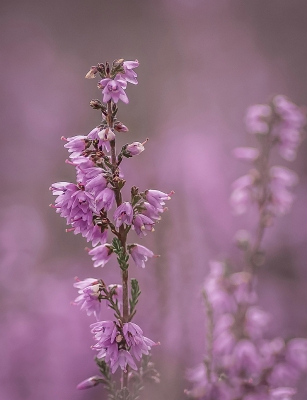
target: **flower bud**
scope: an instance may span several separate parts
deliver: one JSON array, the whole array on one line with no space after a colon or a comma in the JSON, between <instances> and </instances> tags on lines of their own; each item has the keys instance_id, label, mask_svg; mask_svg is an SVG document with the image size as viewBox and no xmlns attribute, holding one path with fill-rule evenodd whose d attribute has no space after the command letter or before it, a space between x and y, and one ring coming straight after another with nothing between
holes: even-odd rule
<instances>
[{"instance_id":1,"label":"flower bud","mask_svg":"<svg viewBox=\"0 0 307 400\"><path fill-rule=\"evenodd\" d=\"M77 389L80 390L91 388L98 385L100 383L102 383L102 377L97 376L93 376L83 381L77 385Z\"/></svg>"},{"instance_id":2,"label":"flower bud","mask_svg":"<svg viewBox=\"0 0 307 400\"><path fill-rule=\"evenodd\" d=\"M90 102L90 106L94 109L99 109L103 108L103 106L101 102L102 101L100 101L96 99L95 100L91 100Z\"/></svg>"},{"instance_id":3,"label":"flower bud","mask_svg":"<svg viewBox=\"0 0 307 400\"><path fill-rule=\"evenodd\" d=\"M138 155L145 150L144 145L148 140L149 139L145 139L147 140L142 143L138 142L133 142L133 143L128 145L126 149L130 156L133 156Z\"/></svg>"},{"instance_id":4,"label":"flower bud","mask_svg":"<svg viewBox=\"0 0 307 400\"><path fill-rule=\"evenodd\" d=\"M119 121L115 123L114 128L116 131L121 132L125 132L129 131L128 127L123 124Z\"/></svg>"},{"instance_id":5,"label":"flower bud","mask_svg":"<svg viewBox=\"0 0 307 400\"><path fill-rule=\"evenodd\" d=\"M96 66L92 66L91 68L85 76L86 79L91 79L95 78L95 76L97 72L97 68Z\"/></svg>"}]
</instances>

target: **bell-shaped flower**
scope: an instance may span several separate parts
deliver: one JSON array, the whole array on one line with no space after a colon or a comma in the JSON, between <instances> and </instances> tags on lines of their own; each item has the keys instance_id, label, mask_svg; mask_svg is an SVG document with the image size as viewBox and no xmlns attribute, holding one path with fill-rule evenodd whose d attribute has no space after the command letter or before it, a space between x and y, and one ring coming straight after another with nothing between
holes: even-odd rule
<instances>
[{"instance_id":1,"label":"bell-shaped flower","mask_svg":"<svg viewBox=\"0 0 307 400\"><path fill-rule=\"evenodd\" d=\"M132 225L133 215L133 209L130 203L128 202L124 202L116 209L113 216L115 223L116 228L118 228L124 223L128 225Z\"/></svg>"},{"instance_id":2,"label":"bell-shaped flower","mask_svg":"<svg viewBox=\"0 0 307 400\"><path fill-rule=\"evenodd\" d=\"M91 255L94 262L94 267L100 267L98 266L104 267L104 266L109 260L112 254L113 250L112 246L111 245L106 243L107 244L100 245L96 247L89 251L89 255Z\"/></svg>"},{"instance_id":3,"label":"bell-shaped flower","mask_svg":"<svg viewBox=\"0 0 307 400\"><path fill-rule=\"evenodd\" d=\"M72 154L70 154L70 158L74 158L80 156L85 149L86 145L88 141L87 136L83 136L79 135L79 136L70 137L66 139L67 138L62 137L62 139L67 141L67 143L63 146L68 149L68 152Z\"/></svg>"},{"instance_id":4,"label":"bell-shaped flower","mask_svg":"<svg viewBox=\"0 0 307 400\"><path fill-rule=\"evenodd\" d=\"M88 278L83 281L81 281L74 283L74 287L78 288L79 295L72 304L81 306L80 310L85 310L89 317L93 313L97 320L100 316L101 308L101 303L99 300L100 290L101 288L98 280L93 278Z\"/></svg>"},{"instance_id":5,"label":"bell-shaped flower","mask_svg":"<svg viewBox=\"0 0 307 400\"><path fill-rule=\"evenodd\" d=\"M128 250L132 257L137 267L145 268L145 263L147 262L148 258L154 257L154 253L150 250L144 246L137 244L133 244L128 246Z\"/></svg>"},{"instance_id":6,"label":"bell-shaped flower","mask_svg":"<svg viewBox=\"0 0 307 400\"><path fill-rule=\"evenodd\" d=\"M144 144L148 141L148 139L142 143L138 142L134 142L128 145L126 148L127 153L131 156L133 156L138 155L145 150Z\"/></svg>"},{"instance_id":7,"label":"bell-shaped flower","mask_svg":"<svg viewBox=\"0 0 307 400\"><path fill-rule=\"evenodd\" d=\"M267 134L269 130L268 119L272 112L271 108L267 105L257 104L248 108L245 120L246 126L248 132L254 134Z\"/></svg>"},{"instance_id":8,"label":"bell-shaped flower","mask_svg":"<svg viewBox=\"0 0 307 400\"><path fill-rule=\"evenodd\" d=\"M124 337L127 344L130 352L137 360L141 360L142 354L148 355L151 347L157 344L147 337L143 336L143 332L141 328L137 325L131 322L129 322L124 324L123 331Z\"/></svg>"},{"instance_id":9,"label":"bell-shaped flower","mask_svg":"<svg viewBox=\"0 0 307 400\"><path fill-rule=\"evenodd\" d=\"M149 218L146 216L142 214L138 214L134 217L133 222L133 226L138 236L143 237L147 235L147 231L154 231L154 221L153 221Z\"/></svg>"},{"instance_id":10,"label":"bell-shaped flower","mask_svg":"<svg viewBox=\"0 0 307 400\"><path fill-rule=\"evenodd\" d=\"M87 138L91 140L97 140L99 145L100 146L108 152L110 151L110 145L109 140L108 140L103 136L101 139L101 133L100 135L101 129L100 127L95 127L87 136Z\"/></svg>"},{"instance_id":11,"label":"bell-shaped flower","mask_svg":"<svg viewBox=\"0 0 307 400\"><path fill-rule=\"evenodd\" d=\"M155 207L157 208L161 208L161 206L165 205L164 201L169 200L171 199L170 194L167 194L163 192L156 190L151 190L151 189L145 191L146 200Z\"/></svg>"},{"instance_id":12,"label":"bell-shaped flower","mask_svg":"<svg viewBox=\"0 0 307 400\"><path fill-rule=\"evenodd\" d=\"M117 76L113 79L108 78L102 79L99 83L100 87L102 88L103 98L103 102L107 102L111 100L115 103L116 103L120 100L127 104L129 101L127 96L124 90L124 88L125 90L127 85L126 80L122 79L118 76Z\"/></svg>"},{"instance_id":13,"label":"bell-shaped flower","mask_svg":"<svg viewBox=\"0 0 307 400\"><path fill-rule=\"evenodd\" d=\"M95 198L96 206L98 210L104 209L104 210L108 211L112 208L115 201L115 194L113 190L111 188L107 187L99 193Z\"/></svg>"},{"instance_id":14,"label":"bell-shaped flower","mask_svg":"<svg viewBox=\"0 0 307 400\"><path fill-rule=\"evenodd\" d=\"M138 83L137 79L137 75L133 69L139 66L139 64L138 60L134 60L136 61L124 61L123 63L124 71L126 71L122 74L120 74L120 77L128 82L133 83L131 84L136 84Z\"/></svg>"}]
</instances>

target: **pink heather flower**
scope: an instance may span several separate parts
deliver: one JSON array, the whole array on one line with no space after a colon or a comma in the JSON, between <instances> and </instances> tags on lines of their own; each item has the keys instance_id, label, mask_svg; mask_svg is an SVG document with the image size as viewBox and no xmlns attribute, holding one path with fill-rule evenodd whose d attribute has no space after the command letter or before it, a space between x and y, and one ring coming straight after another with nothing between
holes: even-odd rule
<instances>
[{"instance_id":1,"label":"pink heather flower","mask_svg":"<svg viewBox=\"0 0 307 400\"><path fill-rule=\"evenodd\" d=\"M207 390L208 384L208 377L206 368L204 364L205 363L202 363L195 367L187 370L186 375L187 379L191 382L193 383L193 389L190 391L186 391L187 394L195 398L200 398L204 396Z\"/></svg>"},{"instance_id":2,"label":"pink heather flower","mask_svg":"<svg viewBox=\"0 0 307 400\"><path fill-rule=\"evenodd\" d=\"M133 222L133 227L138 236L143 237L147 235L147 232L145 231L154 231L154 221L153 221L149 218L146 216L142 214L138 214L134 217Z\"/></svg>"},{"instance_id":3,"label":"pink heather flower","mask_svg":"<svg viewBox=\"0 0 307 400\"><path fill-rule=\"evenodd\" d=\"M268 105L264 105L259 104L251 106L250 106L247 111L246 118L245 117L246 127L248 132L254 134L267 134L269 130L269 127L267 121L268 117L270 117L271 113L271 109Z\"/></svg>"},{"instance_id":4,"label":"pink heather flower","mask_svg":"<svg viewBox=\"0 0 307 400\"><path fill-rule=\"evenodd\" d=\"M107 181L104 176L103 172L101 168L90 168L86 173L85 178L87 181L85 185L85 189L90 192L95 196L96 196L104 190L107 186ZM94 177L90 177L94 175Z\"/></svg>"},{"instance_id":5,"label":"pink heather flower","mask_svg":"<svg viewBox=\"0 0 307 400\"><path fill-rule=\"evenodd\" d=\"M143 336L143 332L139 326L131 322L129 322L124 324L123 331L124 337L127 344L129 348L129 352L138 360L140 360L143 354L148 355L150 350L152 346L157 344L148 338Z\"/></svg>"},{"instance_id":6,"label":"pink heather flower","mask_svg":"<svg viewBox=\"0 0 307 400\"><path fill-rule=\"evenodd\" d=\"M104 209L105 210L109 211L113 206L115 199L115 194L113 190L108 187L107 187L99 193L95 198L96 206L98 210Z\"/></svg>"},{"instance_id":7,"label":"pink heather flower","mask_svg":"<svg viewBox=\"0 0 307 400\"><path fill-rule=\"evenodd\" d=\"M98 136L104 141L111 141L115 139L115 134L111 128L107 127L106 128L98 132Z\"/></svg>"},{"instance_id":8,"label":"pink heather flower","mask_svg":"<svg viewBox=\"0 0 307 400\"><path fill-rule=\"evenodd\" d=\"M213 347L213 351L215 356L219 359L220 359L220 363L223 364L223 356L226 356L232 353L233 350L236 343L236 339L233 334L230 330L226 330L216 335L216 336L214 340Z\"/></svg>"},{"instance_id":9,"label":"pink heather flower","mask_svg":"<svg viewBox=\"0 0 307 400\"><path fill-rule=\"evenodd\" d=\"M245 339L240 339L242 340L238 341L233 351L233 365L235 370L239 373L248 378L255 375L257 376L261 373L262 369L261 359L259 354L253 342Z\"/></svg>"},{"instance_id":10,"label":"pink heather flower","mask_svg":"<svg viewBox=\"0 0 307 400\"><path fill-rule=\"evenodd\" d=\"M81 310L85 310L89 317L93 313L97 320L100 316L101 308L101 302L99 301L100 289L100 285L98 280L93 278L88 278L83 281L76 282L73 286L79 289L78 291L79 295L72 304L81 306Z\"/></svg>"},{"instance_id":11,"label":"pink heather flower","mask_svg":"<svg viewBox=\"0 0 307 400\"><path fill-rule=\"evenodd\" d=\"M62 139L66 140L68 142L63 146L68 149L68 152L70 152L70 158L74 158L80 156L81 154L85 149L87 142L87 136L76 136L65 139L67 138L62 137Z\"/></svg>"},{"instance_id":12,"label":"pink heather flower","mask_svg":"<svg viewBox=\"0 0 307 400\"><path fill-rule=\"evenodd\" d=\"M115 223L116 228L118 228L124 223L128 225L132 225L133 213L133 209L130 203L128 202L124 202L116 209L113 216Z\"/></svg>"},{"instance_id":13,"label":"pink heather flower","mask_svg":"<svg viewBox=\"0 0 307 400\"><path fill-rule=\"evenodd\" d=\"M94 167L95 165L93 161L88 158L83 156L80 156L75 158L70 161L66 160L66 163L70 164L75 166L76 170L76 179L78 183L85 185L86 181L85 175L89 169Z\"/></svg>"},{"instance_id":14,"label":"pink heather flower","mask_svg":"<svg viewBox=\"0 0 307 400\"><path fill-rule=\"evenodd\" d=\"M94 333L94 337L98 340L102 340L111 339L113 344L116 337L118 329L115 323L115 322L108 320L110 321L101 321L94 323L90 325L91 329L91 333Z\"/></svg>"},{"instance_id":15,"label":"pink heather flower","mask_svg":"<svg viewBox=\"0 0 307 400\"><path fill-rule=\"evenodd\" d=\"M297 338L289 341L287 345L286 352L286 360L294 366L300 370L305 371L307 370L307 339Z\"/></svg>"},{"instance_id":16,"label":"pink heather flower","mask_svg":"<svg viewBox=\"0 0 307 400\"><path fill-rule=\"evenodd\" d=\"M205 400L230 400L236 398L232 392L231 388L223 382L223 379L219 379L219 377L215 374L211 372L211 378L209 383L208 380L206 367L202 364L193 369L187 370L187 376L188 380L192 382L193 386L192 390L185 390L185 393L190 397Z\"/></svg>"},{"instance_id":17,"label":"pink heather flower","mask_svg":"<svg viewBox=\"0 0 307 400\"><path fill-rule=\"evenodd\" d=\"M147 262L148 258L150 258L154 256L153 252L147 248L141 245L137 244L133 244L128 246L129 253L130 253L137 267L145 268L145 262Z\"/></svg>"},{"instance_id":18,"label":"pink heather flower","mask_svg":"<svg viewBox=\"0 0 307 400\"><path fill-rule=\"evenodd\" d=\"M241 214L245 213L252 202L253 198L252 197L252 193L254 181L254 177L249 174L243 176L239 178L233 183L232 188L233 186L233 191L230 198L230 202L233 209L236 214Z\"/></svg>"},{"instance_id":19,"label":"pink heather flower","mask_svg":"<svg viewBox=\"0 0 307 400\"><path fill-rule=\"evenodd\" d=\"M296 385L298 380L300 376L300 372L294 367L292 365L285 362L280 362L276 364L273 367L272 371L269 376L268 379L269 384L273 387L284 386L282 385L291 386Z\"/></svg>"},{"instance_id":20,"label":"pink heather flower","mask_svg":"<svg viewBox=\"0 0 307 400\"><path fill-rule=\"evenodd\" d=\"M108 152L110 151L110 145L109 140L101 138L100 135L101 130L99 127L95 127L87 136L87 138L91 140L98 140L98 144Z\"/></svg>"},{"instance_id":21,"label":"pink heather flower","mask_svg":"<svg viewBox=\"0 0 307 400\"><path fill-rule=\"evenodd\" d=\"M98 243L105 244L107 240L107 229L102 232L100 226L92 224L90 225L85 221L81 219L78 220L70 224L72 225L73 229L75 235L81 233L83 237L87 238L87 242L91 241L93 246L96 246Z\"/></svg>"},{"instance_id":22,"label":"pink heather flower","mask_svg":"<svg viewBox=\"0 0 307 400\"><path fill-rule=\"evenodd\" d=\"M127 96L124 90L124 88L125 90L127 85L126 80L122 79L118 76L116 76L113 80L109 78L102 79L99 83L102 89L103 97L103 102L107 102L111 100L115 103L116 103L120 100L127 104L129 101Z\"/></svg>"},{"instance_id":23,"label":"pink heather flower","mask_svg":"<svg viewBox=\"0 0 307 400\"><path fill-rule=\"evenodd\" d=\"M255 161L259 156L259 150L255 148L247 147L238 147L240 148L235 148L233 151L233 155L237 158L244 161Z\"/></svg>"},{"instance_id":24,"label":"pink heather flower","mask_svg":"<svg viewBox=\"0 0 307 400\"><path fill-rule=\"evenodd\" d=\"M118 351L117 356L117 357L111 360L111 370L113 374L115 373L119 366L125 372L128 364L133 370L137 370L137 367L134 360L129 351L122 349Z\"/></svg>"},{"instance_id":25,"label":"pink heather flower","mask_svg":"<svg viewBox=\"0 0 307 400\"><path fill-rule=\"evenodd\" d=\"M259 344L259 351L263 359L263 362L264 368L271 368L276 361L276 357L280 358L280 355L283 354L285 347L285 343L283 339L278 337L271 340L262 340Z\"/></svg>"},{"instance_id":26,"label":"pink heather flower","mask_svg":"<svg viewBox=\"0 0 307 400\"><path fill-rule=\"evenodd\" d=\"M253 307L249 307L246 313L245 325L245 329L249 336L253 339L258 339L262 337L264 331L268 324L270 320L270 317L268 313L255 306L251 306Z\"/></svg>"},{"instance_id":27,"label":"pink heather flower","mask_svg":"<svg viewBox=\"0 0 307 400\"><path fill-rule=\"evenodd\" d=\"M123 65L125 72L124 74L120 74L119 76L123 79L133 84L137 84L138 83L137 78L137 74L132 70L135 68L139 66L139 64L138 60L134 60L136 61L124 61Z\"/></svg>"},{"instance_id":28,"label":"pink heather flower","mask_svg":"<svg viewBox=\"0 0 307 400\"><path fill-rule=\"evenodd\" d=\"M100 245L89 251L89 255L91 255L94 262L94 267L98 267L99 266L104 267L104 266L109 260L113 251L112 247L110 244L104 243L106 244Z\"/></svg>"},{"instance_id":29,"label":"pink heather flower","mask_svg":"<svg viewBox=\"0 0 307 400\"><path fill-rule=\"evenodd\" d=\"M145 202L141 205L146 209L142 210L142 214L146 215L148 217L153 220L161 220L161 216L158 214L164 212L164 208L162 206L158 208L155 207L151 204L147 202Z\"/></svg>"},{"instance_id":30,"label":"pink heather flower","mask_svg":"<svg viewBox=\"0 0 307 400\"><path fill-rule=\"evenodd\" d=\"M271 203L270 207L272 212L278 215L282 215L290 211L294 198L294 196L288 189L296 184L298 180L297 175L292 171L284 167L275 166L270 169L271 182L270 180L271 199Z\"/></svg>"},{"instance_id":31,"label":"pink heather flower","mask_svg":"<svg viewBox=\"0 0 307 400\"><path fill-rule=\"evenodd\" d=\"M158 209L162 207L161 206L165 205L164 201L169 200L171 199L170 195L160 191L156 190L146 190L145 193L146 199L148 203L149 203Z\"/></svg>"},{"instance_id":32,"label":"pink heather flower","mask_svg":"<svg viewBox=\"0 0 307 400\"><path fill-rule=\"evenodd\" d=\"M137 371L137 367L130 353L125 348L121 348L126 346L124 339L119 330L116 324L112 321L102 321L91 325L91 332L95 334L95 339L98 342L92 347L96 350L100 352L97 355L98 358L102 358L110 365L112 373L115 373L118 367L120 366L122 370L126 370L127 364L133 369ZM121 347L119 350L119 345Z\"/></svg>"},{"instance_id":33,"label":"pink heather flower","mask_svg":"<svg viewBox=\"0 0 307 400\"><path fill-rule=\"evenodd\" d=\"M98 384L103 382L103 381L102 377L97 376L93 376L85 380L78 384L76 388L79 390L82 390L94 387L98 385Z\"/></svg>"},{"instance_id":34,"label":"pink heather flower","mask_svg":"<svg viewBox=\"0 0 307 400\"><path fill-rule=\"evenodd\" d=\"M64 182L60 182L52 185L50 189L53 191L53 194L58 196L55 201L56 212L60 214L62 217L66 218L67 224L71 224L79 220L83 221L88 228L92 223L92 218L93 212L96 212L93 196L89 193L82 189L82 187L70 183Z\"/></svg>"},{"instance_id":35,"label":"pink heather flower","mask_svg":"<svg viewBox=\"0 0 307 400\"><path fill-rule=\"evenodd\" d=\"M133 143L128 145L126 149L127 152L132 156L138 155L145 150L144 144L148 141L148 139L142 143L138 142L133 142Z\"/></svg>"},{"instance_id":36,"label":"pink heather flower","mask_svg":"<svg viewBox=\"0 0 307 400\"><path fill-rule=\"evenodd\" d=\"M291 102L284 96L278 95L273 99L273 103L275 107L276 112L280 118L280 121L276 123L273 129L273 134L277 137L279 141L278 146L280 155L288 161L293 161L296 156L297 149L301 141L301 132L306 122L305 116L301 110L295 104Z\"/></svg>"},{"instance_id":37,"label":"pink heather flower","mask_svg":"<svg viewBox=\"0 0 307 400\"><path fill-rule=\"evenodd\" d=\"M229 293L227 289L228 285L226 278L224 276L224 264L220 262L216 261L212 261L209 263L210 269L210 273L206 280L205 279L204 288L208 296L209 300L212 305L214 309L214 314L221 314L225 312L231 312L236 310L236 305L233 296Z\"/></svg>"},{"instance_id":38,"label":"pink heather flower","mask_svg":"<svg viewBox=\"0 0 307 400\"><path fill-rule=\"evenodd\" d=\"M230 281L233 286L233 295L237 303L243 303L252 304L256 302L257 296L253 286L252 277L250 273L242 271L243 272L233 273L230 277Z\"/></svg>"}]
</instances>

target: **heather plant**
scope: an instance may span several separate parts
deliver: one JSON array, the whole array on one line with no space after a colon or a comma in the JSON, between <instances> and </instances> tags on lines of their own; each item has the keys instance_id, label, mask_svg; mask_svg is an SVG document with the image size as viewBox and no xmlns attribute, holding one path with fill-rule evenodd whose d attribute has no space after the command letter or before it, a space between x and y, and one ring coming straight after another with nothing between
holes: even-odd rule
<instances>
[{"instance_id":1,"label":"heather plant","mask_svg":"<svg viewBox=\"0 0 307 400\"><path fill-rule=\"evenodd\" d=\"M294 198L292 189L297 182L297 175L286 167L272 164L272 155L275 149L284 160L293 161L302 138L302 131L305 124L305 116L301 109L291 102L285 96L277 95L268 104L251 106L247 111L246 120L247 131L254 136L258 143L258 147L243 147L234 149L234 156L250 165L249 172L234 182L230 202L236 214L243 214L253 208L257 210L258 220L254 233L242 230L236 234L235 240L243 255L243 266L240 267L229 261L211 261L210 270L203 287L203 297L206 313L206 352L202 363L187 372L187 377L193 387L185 392L188 396L205 400L291 400L297 389L298 381L307 369L307 338L268 338L265 332L272 317L257 304L257 269L266 262L262 245L264 235L269 228L273 226L275 218L289 212Z\"/></svg>"},{"instance_id":2,"label":"heather plant","mask_svg":"<svg viewBox=\"0 0 307 400\"><path fill-rule=\"evenodd\" d=\"M91 377L78 384L77 389L86 389L102 384L108 393L108 399L121 399L132 400L137 399L146 381L159 382L159 375L150 359L150 349L158 343L144 336L142 329L133 321L141 292L138 281L132 277L129 281L130 263L132 259L136 267L144 268L149 258L155 257L153 252L144 246L137 243L130 243L128 239L131 228L140 239L154 231L155 223L161 219L160 215L165 209L165 201L170 199L170 194L150 189L141 191L135 186L131 187L129 200L123 198L122 189L126 183L122 167L123 160L134 157L144 151L144 146L148 139L142 143L136 142L124 145L118 153L116 149L116 135L127 132L129 128L117 119L119 101L128 103L128 98L125 91L128 83L137 84L137 75L134 70L139 65L138 61L126 61L122 59L93 66L87 74L86 78L99 77L98 88L102 90L102 100L91 100L90 106L101 113L102 121L87 135L61 138L66 142L64 146L70 154L68 163L76 169L76 183L62 182L54 183L50 188L56 197L54 207L70 226L67 230L83 236L93 247L87 250L92 259L94 268L104 267L112 257L116 257L121 277L120 283L108 283L96 273L96 277L79 280L73 285L79 293L73 303L97 320L90 326L95 342L92 347L97 353L95 360L101 375ZM103 302L114 311L114 319L104 320L105 307ZM118 369L122 370L120 386L115 382L114 375Z\"/></svg>"}]
</instances>

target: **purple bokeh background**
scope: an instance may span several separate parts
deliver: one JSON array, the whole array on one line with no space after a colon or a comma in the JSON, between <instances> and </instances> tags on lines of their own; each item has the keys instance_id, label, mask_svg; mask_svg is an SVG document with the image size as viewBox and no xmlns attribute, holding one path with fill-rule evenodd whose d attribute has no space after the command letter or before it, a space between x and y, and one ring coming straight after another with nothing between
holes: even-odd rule
<instances>
[{"instance_id":1,"label":"purple bokeh background","mask_svg":"<svg viewBox=\"0 0 307 400\"><path fill-rule=\"evenodd\" d=\"M53 200L48 188L52 182L74 179L74 169L64 163L67 154L59 137L87 134L99 121L99 115L88 106L90 99L101 97L95 82L85 80L84 76L91 65L116 58L139 59L139 85L128 87L129 105L120 104L119 118L131 131L119 137L120 144L150 138L145 153L123 164L128 184L176 192L155 233L141 242L162 257L149 261L145 270L131 269L131 275L139 279L143 293L135 320L150 338L162 343L152 352L163 376L161 386L149 388L146 399L184 400L184 370L200 361L204 346L204 316L199 293L211 259L231 256L240 263L240 256L232 242L236 230L244 227L253 228L253 216L234 217L231 213L229 199L231 182L246 171L246 166L233 159L231 151L234 146L251 144L254 139L245 134L243 120L248 105L265 101L271 94L287 94L295 103L307 105L307 3L303 0L122 0L116 1L62 0L0 2L0 69L2 134L1 139L1 188L0 237L1 259L0 400L103 399L103 392L100 386L89 391L79 392L74 388L80 381L96 373L89 323L94 321L69 303L77 296L72 286L74 277L102 277L108 283L118 283L119 272L113 259L105 268L94 271L82 238L65 233L65 222L47 206ZM307 210L305 205L307 190L307 141L301 145L297 160L290 166L300 175L293 212L278 220L265 238L267 260L259 275L260 304L274 315L270 335L307 337L307 265ZM307 389L302 383L301 393L295 398L305 399Z\"/></svg>"}]
</instances>

